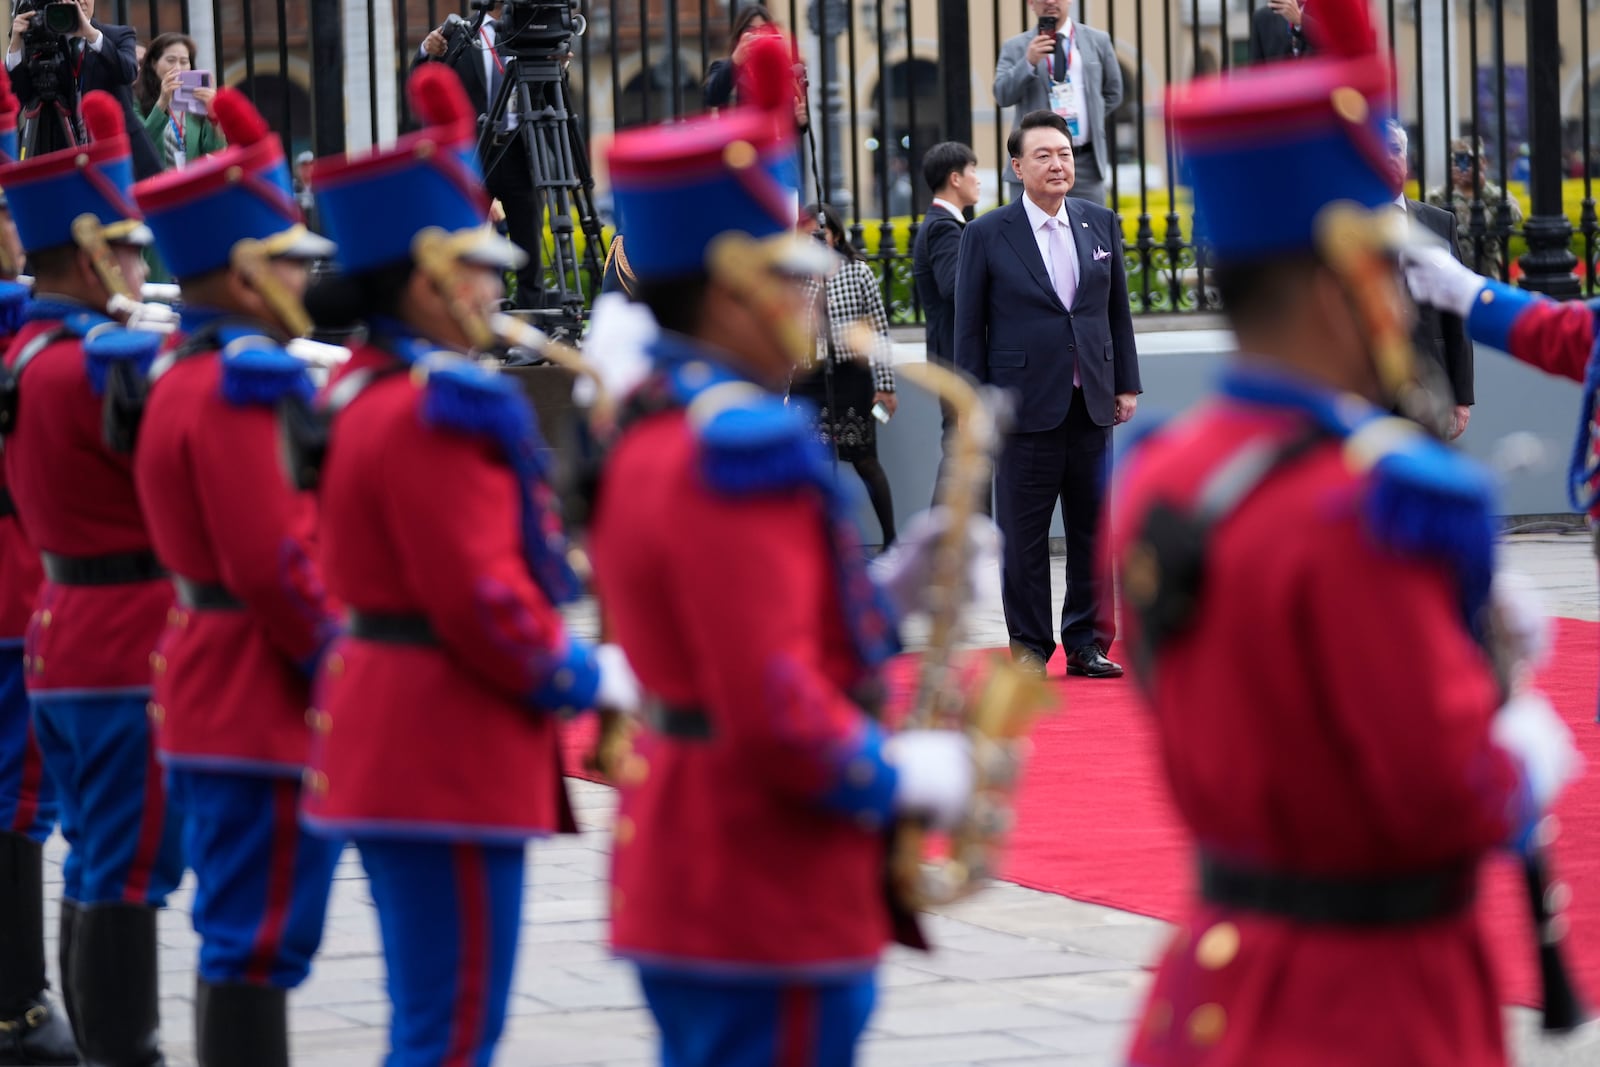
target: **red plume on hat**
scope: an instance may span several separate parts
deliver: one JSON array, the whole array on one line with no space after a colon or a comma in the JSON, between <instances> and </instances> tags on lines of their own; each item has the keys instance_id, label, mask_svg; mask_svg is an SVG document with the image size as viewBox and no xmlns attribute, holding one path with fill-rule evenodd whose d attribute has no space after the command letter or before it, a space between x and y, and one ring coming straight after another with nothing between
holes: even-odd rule
<instances>
[{"instance_id":1,"label":"red plume on hat","mask_svg":"<svg viewBox=\"0 0 1600 1067\"><path fill-rule=\"evenodd\" d=\"M126 139L126 121L121 104L107 92L97 90L88 93L83 97L81 107L84 124L91 142L113 141L118 138Z\"/></svg>"},{"instance_id":2,"label":"red plume on hat","mask_svg":"<svg viewBox=\"0 0 1600 1067\"><path fill-rule=\"evenodd\" d=\"M409 80L408 86L412 109L426 127L452 127L464 124L469 127L476 127L476 114L457 75L446 65L429 62L418 67Z\"/></svg>"},{"instance_id":3,"label":"red plume on hat","mask_svg":"<svg viewBox=\"0 0 1600 1067\"><path fill-rule=\"evenodd\" d=\"M1306 30L1319 54L1342 58L1357 58L1378 53L1378 38L1376 25L1372 17L1369 0L1311 0L1305 15Z\"/></svg>"},{"instance_id":4,"label":"red plume on hat","mask_svg":"<svg viewBox=\"0 0 1600 1067\"><path fill-rule=\"evenodd\" d=\"M745 58L739 69L737 87L740 104L774 112L792 112L797 93L793 48L788 37L779 31L771 30L764 32L758 31L748 39Z\"/></svg>"},{"instance_id":5,"label":"red plume on hat","mask_svg":"<svg viewBox=\"0 0 1600 1067\"><path fill-rule=\"evenodd\" d=\"M245 94L231 87L225 87L217 90L212 106L213 114L229 145L241 147L255 144L272 135L269 127L254 105Z\"/></svg>"}]
</instances>

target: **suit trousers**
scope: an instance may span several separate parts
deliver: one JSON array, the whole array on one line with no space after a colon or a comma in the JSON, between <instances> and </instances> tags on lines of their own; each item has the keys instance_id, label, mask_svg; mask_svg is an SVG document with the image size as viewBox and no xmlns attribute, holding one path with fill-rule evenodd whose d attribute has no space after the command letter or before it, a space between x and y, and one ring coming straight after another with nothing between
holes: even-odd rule
<instances>
[{"instance_id":1,"label":"suit trousers","mask_svg":"<svg viewBox=\"0 0 1600 1067\"><path fill-rule=\"evenodd\" d=\"M506 236L528 255L527 263L518 271L513 303L519 309L529 309L543 307L543 223L541 198L534 187L528 161L526 140L519 139L509 144L507 154L486 174L485 187L490 196L500 201L505 213ZM499 153L501 146L497 143L483 162L486 166Z\"/></svg>"},{"instance_id":2,"label":"suit trousers","mask_svg":"<svg viewBox=\"0 0 1600 1067\"><path fill-rule=\"evenodd\" d=\"M1058 499L1061 503L1066 537L1066 597L1060 621L1061 645L1069 650L1098 641L1108 649L1114 636L1111 612L1101 612L1098 530L1111 459L1111 429L1092 423L1081 388L1074 388L1068 414L1060 425L1050 430L1009 435L997 468L995 519L1003 537L1002 594L1004 611L1011 640L1049 659L1056 647L1052 630L1049 531Z\"/></svg>"}]
</instances>

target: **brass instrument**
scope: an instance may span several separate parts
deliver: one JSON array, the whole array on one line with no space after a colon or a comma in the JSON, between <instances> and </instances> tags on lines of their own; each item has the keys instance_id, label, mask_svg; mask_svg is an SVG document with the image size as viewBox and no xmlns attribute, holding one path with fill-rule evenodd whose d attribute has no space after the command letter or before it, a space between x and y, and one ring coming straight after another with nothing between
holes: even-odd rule
<instances>
[{"instance_id":1,"label":"brass instrument","mask_svg":"<svg viewBox=\"0 0 1600 1067\"><path fill-rule=\"evenodd\" d=\"M939 497L951 520L937 547L931 581L931 633L920 666L916 700L903 728L959 730L971 740L974 763L974 788L966 815L950 836L945 857L925 861L925 825L905 818L897 825L891 855L891 881L899 900L914 911L950 903L972 894L994 875L1002 840L1011 827L1013 797L1027 749L1026 736L1045 699L1044 683L1003 659L984 662L976 688L962 686L965 665L957 655L961 616L967 605L962 594L968 563L968 522L988 481L994 455L1000 446L1003 394L983 395L962 375L936 364L910 364L896 371L944 399L957 413L957 426Z\"/></svg>"},{"instance_id":2,"label":"brass instrument","mask_svg":"<svg viewBox=\"0 0 1600 1067\"><path fill-rule=\"evenodd\" d=\"M593 426L608 427L613 424L614 402L601 377L577 349L551 338L542 331L509 314L495 313L488 318L489 327L503 343L525 347L590 381L594 388L594 398L588 415ZM584 770L613 781L632 750L631 741L635 727L627 715L615 709L600 707L597 711L599 726L595 746L583 759ZM569 562L584 583L593 590L592 565L584 550L574 544L569 551ZM600 611L601 640L605 640L609 630L602 605Z\"/></svg>"}]
</instances>

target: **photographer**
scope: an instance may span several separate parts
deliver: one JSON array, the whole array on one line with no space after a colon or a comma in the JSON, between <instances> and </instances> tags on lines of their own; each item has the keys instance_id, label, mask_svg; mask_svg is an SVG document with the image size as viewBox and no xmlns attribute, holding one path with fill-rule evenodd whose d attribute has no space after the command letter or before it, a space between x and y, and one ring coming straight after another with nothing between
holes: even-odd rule
<instances>
[{"instance_id":1,"label":"photographer","mask_svg":"<svg viewBox=\"0 0 1600 1067\"><path fill-rule=\"evenodd\" d=\"M541 247L542 223L539 197L533 183L526 151L518 147L502 153L504 144L516 135L518 118L513 112L489 142L482 142L486 190L502 207L507 237L527 254L527 263L518 271L514 303L521 308L539 307L543 289ZM415 63L446 62L456 72L482 124L513 62L501 39L502 4L497 1L490 6L475 41L459 39L470 30L470 23L454 15L429 33L422 42Z\"/></svg>"},{"instance_id":2,"label":"photographer","mask_svg":"<svg viewBox=\"0 0 1600 1067\"><path fill-rule=\"evenodd\" d=\"M35 82L37 58L57 46L65 48L65 68L76 79L71 99L76 124L76 104L86 92L98 90L108 92L122 105L136 177L143 178L159 173L162 168L154 146L135 116L131 88L137 75L137 35L132 27L102 23L94 19L95 0L51 2L44 0L18 0L5 65L25 114L34 111L42 101ZM77 22L70 32L51 30L46 11L56 8L77 7ZM48 121L43 112L35 122ZM32 154L36 154L39 146L31 144Z\"/></svg>"}]
</instances>

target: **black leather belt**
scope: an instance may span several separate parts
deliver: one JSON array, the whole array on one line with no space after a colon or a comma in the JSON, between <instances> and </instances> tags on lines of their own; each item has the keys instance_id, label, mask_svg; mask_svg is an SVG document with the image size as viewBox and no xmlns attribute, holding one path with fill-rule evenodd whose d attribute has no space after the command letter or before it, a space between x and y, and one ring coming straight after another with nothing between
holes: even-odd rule
<instances>
[{"instance_id":1,"label":"black leather belt","mask_svg":"<svg viewBox=\"0 0 1600 1067\"><path fill-rule=\"evenodd\" d=\"M1377 926L1416 924L1457 914L1467 907L1476 896L1476 868L1470 865L1391 878L1373 879L1326 878L1240 868L1203 856L1200 862L1200 885L1202 897L1211 904L1256 912L1310 924Z\"/></svg>"},{"instance_id":2,"label":"black leather belt","mask_svg":"<svg viewBox=\"0 0 1600 1067\"><path fill-rule=\"evenodd\" d=\"M44 571L47 579L55 584L71 586L100 586L126 584L165 579L167 575L154 554L148 550L86 557L64 556L48 552L41 552Z\"/></svg>"},{"instance_id":3,"label":"black leather belt","mask_svg":"<svg viewBox=\"0 0 1600 1067\"><path fill-rule=\"evenodd\" d=\"M190 610L231 612L242 611L246 605L221 584L200 582L180 576L173 576L177 599L182 606Z\"/></svg>"},{"instance_id":4,"label":"black leather belt","mask_svg":"<svg viewBox=\"0 0 1600 1067\"><path fill-rule=\"evenodd\" d=\"M642 713L643 720L654 731L664 736L687 741L709 741L715 734L709 715L701 708L669 705L657 699L651 698L646 700Z\"/></svg>"},{"instance_id":5,"label":"black leather belt","mask_svg":"<svg viewBox=\"0 0 1600 1067\"><path fill-rule=\"evenodd\" d=\"M440 643L426 616L414 614L387 614L352 611L348 619L348 632L350 636L373 642L403 645L436 646Z\"/></svg>"}]
</instances>

